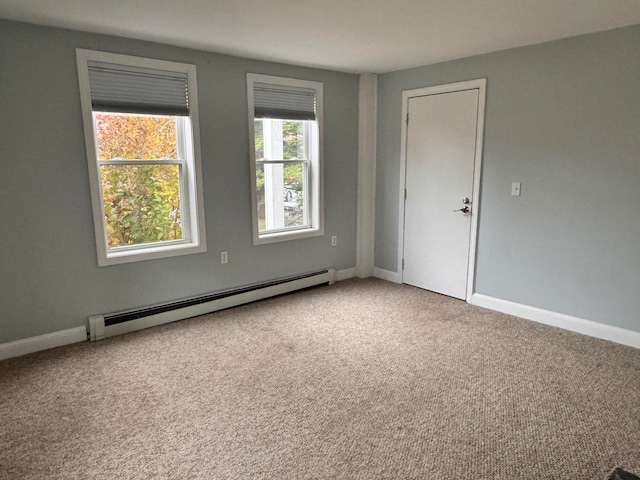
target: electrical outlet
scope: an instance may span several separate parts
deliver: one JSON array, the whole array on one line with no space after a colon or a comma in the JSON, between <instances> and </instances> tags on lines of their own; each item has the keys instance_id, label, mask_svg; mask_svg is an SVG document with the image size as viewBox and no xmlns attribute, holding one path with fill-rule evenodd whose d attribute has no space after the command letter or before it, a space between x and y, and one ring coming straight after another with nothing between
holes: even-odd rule
<instances>
[{"instance_id":1,"label":"electrical outlet","mask_svg":"<svg viewBox=\"0 0 640 480\"><path fill-rule=\"evenodd\" d=\"M332 236L331 239L331 243L332 247L338 246L337 245L337 236Z\"/></svg>"},{"instance_id":2,"label":"electrical outlet","mask_svg":"<svg viewBox=\"0 0 640 480\"><path fill-rule=\"evenodd\" d=\"M227 251L224 251L220 252L220 260L221 264L227 264L228 262L228 253Z\"/></svg>"},{"instance_id":3,"label":"electrical outlet","mask_svg":"<svg viewBox=\"0 0 640 480\"><path fill-rule=\"evenodd\" d=\"M511 195L514 196L520 196L521 192L521 183L519 182L513 182L512 184Z\"/></svg>"}]
</instances>

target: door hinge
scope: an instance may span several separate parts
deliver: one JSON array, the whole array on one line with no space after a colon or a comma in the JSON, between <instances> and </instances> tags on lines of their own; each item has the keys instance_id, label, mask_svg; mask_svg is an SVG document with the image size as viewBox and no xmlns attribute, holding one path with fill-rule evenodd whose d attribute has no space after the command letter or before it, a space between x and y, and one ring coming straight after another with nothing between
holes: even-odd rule
<instances>
[{"instance_id":1,"label":"door hinge","mask_svg":"<svg viewBox=\"0 0 640 480\"><path fill-rule=\"evenodd\" d=\"M407 190L405 187L404 194L404 200L408 199L407 198Z\"/></svg>"},{"instance_id":2,"label":"door hinge","mask_svg":"<svg viewBox=\"0 0 640 480\"><path fill-rule=\"evenodd\" d=\"M406 269L405 268L405 261L406 260L402 259L402 270Z\"/></svg>"},{"instance_id":3,"label":"door hinge","mask_svg":"<svg viewBox=\"0 0 640 480\"><path fill-rule=\"evenodd\" d=\"M406 125L410 124L409 123L409 113L407 113L406 118Z\"/></svg>"}]
</instances>

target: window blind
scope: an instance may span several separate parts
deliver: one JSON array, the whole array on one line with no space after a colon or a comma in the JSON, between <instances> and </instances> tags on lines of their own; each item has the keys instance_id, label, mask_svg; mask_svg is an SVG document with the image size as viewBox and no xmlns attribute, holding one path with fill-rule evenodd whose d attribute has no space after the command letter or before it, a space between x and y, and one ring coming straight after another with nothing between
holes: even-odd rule
<instances>
[{"instance_id":1,"label":"window blind","mask_svg":"<svg viewBox=\"0 0 640 480\"><path fill-rule=\"evenodd\" d=\"M316 93L315 89L262 83L254 83L254 114L255 118L271 118L295 120L316 120Z\"/></svg>"},{"instance_id":2,"label":"window blind","mask_svg":"<svg viewBox=\"0 0 640 480\"><path fill-rule=\"evenodd\" d=\"M105 111L131 113L175 115L188 116L189 112L187 73L159 70L141 67L121 65L88 60L88 65L92 105L93 111Z\"/></svg>"}]
</instances>

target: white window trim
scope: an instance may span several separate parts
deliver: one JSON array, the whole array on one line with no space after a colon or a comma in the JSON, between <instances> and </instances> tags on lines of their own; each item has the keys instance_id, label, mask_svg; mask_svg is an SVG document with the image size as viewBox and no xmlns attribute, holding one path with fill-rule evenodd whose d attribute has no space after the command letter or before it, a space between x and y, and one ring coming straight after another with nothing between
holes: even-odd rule
<instances>
[{"instance_id":1,"label":"white window trim","mask_svg":"<svg viewBox=\"0 0 640 480\"><path fill-rule=\"evenodd\" d=\"M97 252L98 265L103 266L190 254L206 252L206 241L199 127L199 115L198 111L196 67L192 65L153 59L81 49L76 49L77 64L86 149ZM183 240L126 247L108 248L104 219L104 209L94 126L88 68L87 61L96 61L170 71L187 73L189 98L189 105L192 142L186 142L182 147L192 161L188 161L184 179L185 190L184 197L188 202L189 217L187 224L188 231ZM182 138L189 138L188 131Z\"/></svg>"},{"instance_id":2,"label":"white window trim","mask_svg":"<svg viewBox=\"0 0 640 480\"><path fill-rule=\"evenodd\" d=\"M323 84L319 82L309 81L290 78L247 73L248 114L250 151L251 202L252 214L253 245L259 245L314 237L324 235L324 195L323 112ZM318 157L316 162L309 162L310 173L309 206L310 226L303 227L275 232L259 233L258 228L258 218L256 180L256 163L254 117L254 83L264 83L287 86L305 87L316 90L316 121L318 133L318 143L317 147Z\"/></svg>"}]
</instances>

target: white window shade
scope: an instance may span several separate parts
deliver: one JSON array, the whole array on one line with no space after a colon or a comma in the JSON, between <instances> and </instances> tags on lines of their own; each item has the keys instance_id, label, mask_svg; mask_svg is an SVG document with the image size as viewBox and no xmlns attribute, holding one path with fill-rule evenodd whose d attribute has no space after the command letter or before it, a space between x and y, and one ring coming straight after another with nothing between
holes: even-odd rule
<instances>
[{"instance_id":1,"label":"white window shade","mask_svg":"<svg viewBox=\"0 0 640 480\"><path fill-rule=\"evenodd\" d=\"M114 64L96 61L87 61L88 66L92 108L95 111L189 116L188 79L186 72L165 71L142 67Z\"/></svg>"},{"instance_id":2,"label":"white window shade","mask_svg":"<svg viewBox=\"0 0 640 480\"><path fill-rule=\"evenodd\" d=\"M254 118L270 118L296 120L316 120L316 90L302 87L269 84L263 83L254 83Z\"/></svg>"}]
</instances>

